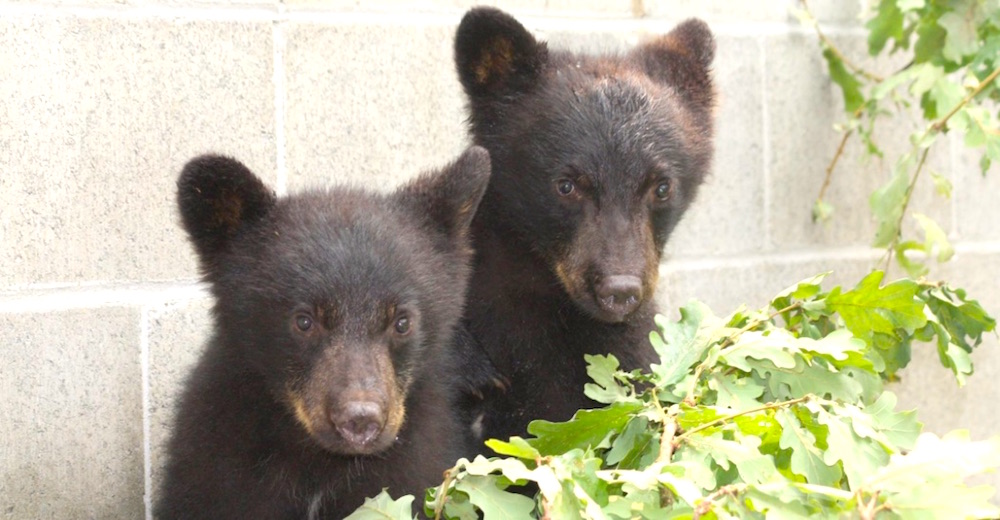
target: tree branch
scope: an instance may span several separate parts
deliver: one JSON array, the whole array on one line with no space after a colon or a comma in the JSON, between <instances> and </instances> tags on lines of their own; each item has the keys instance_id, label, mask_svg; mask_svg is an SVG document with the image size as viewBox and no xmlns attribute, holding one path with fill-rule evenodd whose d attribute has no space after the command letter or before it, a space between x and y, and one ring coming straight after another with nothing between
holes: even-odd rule
<instances>
[{"instance_id":1,"label":"tree branch","mask_svg":"<svg viewBox=\"0 0 1000 520\"><path fill-rule=\"evenodd\" d=\"M786 401L771 403L763 406L722 417L701 425L696 428L686 431L675 438L674 444L677 445L684 440L694 434L730 421L740 416L753 414L768 410L788 407L814 399L816 397L810 394L802 397Z\"/></svg>"},{"instance_id":2,"label":"tree branch","mask_svg":"<svg viewBox=\"0 0 1000 520\"><path fill-rule=\"evenodd\" d=\"M931 125L927 132L925 132L925 137L931 130L939 132L945 130L948 120L980 93L1000 75L1000 67L994 70L975 87L972 91L950 111L943 117Z\"/></svg>"},{"instance_id":3,"label":"tree branch","mask_svg":"<svg viewBox=\"0 0 1000 520\"><path fill-rule=\"evenodd\" d=\"M435 497L434 510L434 520L440 520L443 512L443 509L448 498L448 488L453 480L456 472L459 470L457 465L444 472L444 480L439 488Z\"/></svg>"},{"instance_id":4,"label":"tree branch","mask_svg":"<svg viewBox=\"0 0 1000 520\"><path fill-rule=\"evenodd\" d=\"M829 49L845 66L866 79L873 82L882 82L884 78L868 71L849 60L829 38L820 29L818 21L812 13L809 7L807 0L800 0L805 13L813 22L813 26L817 35L821 41L822 46Z\"/></svg>"},{"instance_id":5,"label":"tree branch","mask_svg":"<svg viewBox=\"0 0 1000 520\"><path fill-rule=\"evenodd\" d=\"M716 500L725 496L735 496L744 491L748 486L744 484L734 484L721 487L717 490L705 497L694 509L692 520L698 520L703 516L710 512Z\"/></svg>"}]
</instances>

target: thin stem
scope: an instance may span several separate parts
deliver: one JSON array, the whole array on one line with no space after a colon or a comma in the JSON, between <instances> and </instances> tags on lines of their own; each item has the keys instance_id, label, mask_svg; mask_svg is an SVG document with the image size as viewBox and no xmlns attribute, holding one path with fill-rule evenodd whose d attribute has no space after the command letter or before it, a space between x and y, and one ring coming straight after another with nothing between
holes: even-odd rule
<instances>
[{"instance_id":1,"label":"thin stem","mask_svg":"<svg viewBox=\"0 0 1000 520\"><path fill-rule=\"evenodd\" d=\"M458 470L458 466L457 465L444 472L444 480L442 484L439 488L436 497L435 495L434 516L434 520L440 520L442 515L444 506L448 498L447 492L450 485L454 478L455 474Z\"/></svg>"},{"instance_id":2,"label":"thin stem","mask_svg":"<svg viewBox=\"0 0 1000 520\"><path fill-rule=\"evenodd\" d=\"M834 155L826 169L824 180L817 197L817 201L823 201L825 193L831 183L832 175L838 163L844 152L847 142L854 132L854 128L845 131ZM864 110L864 104L853 113L852 118L857 120L861 116Z\"/></svg>"},{"instance_id":3,"label":"thin stem","mask_svg":"<svg viewBox=\"0 0 1000 520\"><path fill-rule=\"evenodd\" d=\"M860 490L857 495L859 518L862 520L874 520L880 509L878 502L878 492L874 493L870 501L865 502L861 496Z\"/></svg>"},{"instance_id":4,"label":"thin stem","mask_svg":"<svg viewBox=\"0 0 1000 520\"><path fill-rule=\"evenodd\" d=\"M1000 75L1000 66L985 78L966 96L945 115L930 125L916 142L915 148L932 134L946 131L948 121L980 93ZM905 193L901 212L896 224L897 231L901 229L901 225L912 196L915 185L925 163L930 147L924 149L914 175L909 184ZM887 248L884 258L885 264L885 269L887 273L892 258L893 252L899 242L900 234L899 231Z\"/></svg>"},{"instance_id":5,"label":"thin stem","mask_svg":"<svg viewBox=\"0 0 1000 520\"><path fill-rule=\"evenodd\" d=\"M846 144L854 131L853 128L849 130L845 131L836 152L829 165L827 166L824 179L817 197L817 201L822 201L831 182L833 172L839 160L843 153Z\"/></svg>"},{"instance_id":6,"label":"thin stem","mask_svg":"<svg viewBox=\"0 0 1000 520\"><path fill-rule=\"evenodd\" d=\"M893 252L900 239L902 222L906 214L906 211L912 198L912 193L928 156L930 149L928 146L922 153L915 172L905 192L901 211L896 223L897 234L887 248L885 259L885 265L884 272L888 272Z\"/></svg>"},{"instance_id":7,"label":"thin stem","mask_svg":"<svg viewBox=\"0 0 1000 520\"><path fill-rule=\"evenodd\" d=\"M658 456L656 462L668 463L671 460L674 448L673 441L678 428L677 424L666 412L663 408L658 397L655 388L652 392L653 401L658 413L660 422L663 426L663 433L660 440L660 444Z\"/></svg>"},{"instance_id":8,"label":"thin stem","mask_svg":"<svg viewBox=\"0 0 1000 520\"><path fill-rule=\"evenodd\" d=\"M748 415L774 409L783 408L815 399L815 396L810 394L799 398L781 402L772 403L756 408L747 410L713 420L698 427L687 431L675 438L674 443L677 444L694 434L730 421L740 416Z\"/></svg>"},{"instance_id":9,"label":"thin stem","mask_svg":"<svg viewBox=\"0 0 1000 520\"><path fill-rule=\"evenodd\" d=\"M663 427L663 431L661 435L658 455L655 462L665 464L671 461L675 446L673 442L678 428L677 422L670 417L663 408L658 397L655 388L652 393L653 401L659 415L659 419ZM659 488L660 501L661 507L665 507L674 502L673 493L665 485Z\"/></svg>"},{"instance_id":10,"label":"thin stem","mask_svg":"<svg viewBox=\"0 0 1000 520\"><path fill-rule=\"evenodd\" d=\"M698 520L703 516L710 512L715 501L724 496L734 496L744 491L748 486L744 484L735 484L722 487L705 497L695 508L692 516L692 520Z\"/></svg>"},{"instance_id":11,"label":"thin stem","mask_svg":"<svg viewBox=\"0 0 1000 520\"><path fill-rule=\"evenodd\" d=\"M828 48L845 66L860 75L873 82L881 82L885 79L868 71L857 65L848 59L821 30L818 22L809 8L807 0L800 0L805 12L813 22L813 26L824 47Z\"/></svg>"},{"instance_id":12,"label":"thin stem","mask_svg":"<svg viewBox=\"0 0 1000 520\"><path fill-rule=\"evenodd\" d=\"M981 92L1000 75L1000 67L994 70L982 81L961 101L950 111L943 117L931 125L931 130L938 131L943 131L949 119Z\"/></svg>"}]
</instances>

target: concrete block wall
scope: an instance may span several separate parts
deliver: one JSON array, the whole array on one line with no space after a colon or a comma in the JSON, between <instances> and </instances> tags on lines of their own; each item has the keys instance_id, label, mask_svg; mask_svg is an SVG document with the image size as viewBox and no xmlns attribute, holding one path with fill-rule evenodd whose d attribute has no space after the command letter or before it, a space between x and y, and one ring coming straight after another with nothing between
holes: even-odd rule
<instances>
[{"instance_id":1,"label":"concrete block wall","mask_svg":"<svg viewBox=\"0 0 1000 520\"><path fill-rule=\"evenodd\" d=\"M207 150L238 156L282 194L309 185L347 182L386 190L422 170L448 162L466 145L462 95L452 67L451 36L470 0L287 0L0 0L0 519L149 517L178 388L198 355L209 328L210 300L197 278L195 261L179 225L174 203L175 177L186 160ZM719 37L716 73L722 94L718 114L717 156L713 174L668 247L660 294L666 309L696 296L724 314L741 302L759 306L780 289L816 272L834 270L834 282L854 284L879 256L867 247L873 228L867 207L867 194L886 177L887 164L860 161L851 148L829 192L838 214L830 226L812 225L808 213L838 139L831 126L841 118L839 94L826 77L814 36L788 14L794 0L495 0L554 46L591 50L623 49L692 15L707 19ZM955 183L951 200L922 196L922 207L947 229L958 248L956 259L935 273L970 289L994 315L1000 315L1000 209L992 200L1000 189L1000 170L983 177L957 138L934 151L933 165ZM904 406L920 406L920 418L935 432L966 426L978 439L1000 431L995 405L1000 398L1000 351L995 338L975 356L978 372L960 392L929 348L920 350L898 389ZM860 1L812 1L829 34L850 50L862 51L865 34L857 23ZM901 141L905 132L888 127L884 139Z\"/></svg>"}]
</instances>

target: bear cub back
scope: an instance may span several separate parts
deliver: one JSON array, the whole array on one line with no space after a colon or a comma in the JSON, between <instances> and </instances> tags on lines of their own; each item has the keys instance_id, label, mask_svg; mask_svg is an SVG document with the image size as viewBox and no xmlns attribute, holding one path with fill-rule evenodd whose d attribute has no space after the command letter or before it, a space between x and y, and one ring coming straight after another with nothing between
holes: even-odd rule
<instances>
[{"instance_id":1,"label":"bear cub back","mask_svg":"<svg viewBox=\"0 0 1000 520\"><path fill-rule=\"evenodd\" d=\"M215 299L213 334L181 397L155 513L157 518L342 518L386 487L393 496L415 494L420 504L425 488L439 483L442 473L469 450L469 433L455 412L456 356L453 345L470 269L469 225L488 181L490 166L487 151L473 146L450 166L422 176L388 195L347 188L313 190L278 199L245 165L224 156L202 156L186 164L178 182L178 202L183 224L199 257L201 271Z\"/></svg>"}]
</instances>

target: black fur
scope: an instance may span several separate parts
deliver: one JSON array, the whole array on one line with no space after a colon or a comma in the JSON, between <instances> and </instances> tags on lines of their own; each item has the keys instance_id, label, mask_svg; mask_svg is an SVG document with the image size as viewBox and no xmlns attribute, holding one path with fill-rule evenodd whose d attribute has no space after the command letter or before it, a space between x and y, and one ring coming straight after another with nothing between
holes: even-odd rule
<instances>
[{"instance_id":1,"label":"black fur","mask_svg":"<svg viewBox=\"0 0 1000 520\"><path fill-rule=\"evenodd\" d=\"M613 353L627 370L656 361L648 339L656 309L653 298L663 246L695 195L711 163L713 94L710 69L715 43L705 23L690 19L666 34L623 55L588 56L550 50L512 17L494 8L482 7L467 12L456 33L455 52L458 75L469 100L469 122L474 143L490 150L494 173L472 227L476 256L465 321L490 360L511 383L508 392L492 392L478 410L484 414L484 437L521 436L532 419L567 420L576 409L594 406L582 393L586 377L584 353Z\"/></svg>"},{"instance_id":2,"label":"black fur","mask_svg":"<svg viewBox=\"0 0 1000 520\"><path fill-rule=\"evenodd\" d=\"M471 257L467 229L489 178L489 156L483 149L474 146L452 165L420 178L387 196L350 189L312 191L278 199L243 165L226 157L206 156L192 160L180 174L178 198L183 223L199 255L202 271L215 297L213 338L185 386L168 451L169 460L155 512L158 519L289 518L342 518L386 486L393 496L415 493L419 510L425 488L439 483L443 472L468 451L469 432L456 413L454 389L459 372L450 343L461 313Z\"/></svg>"}]
</instances>

